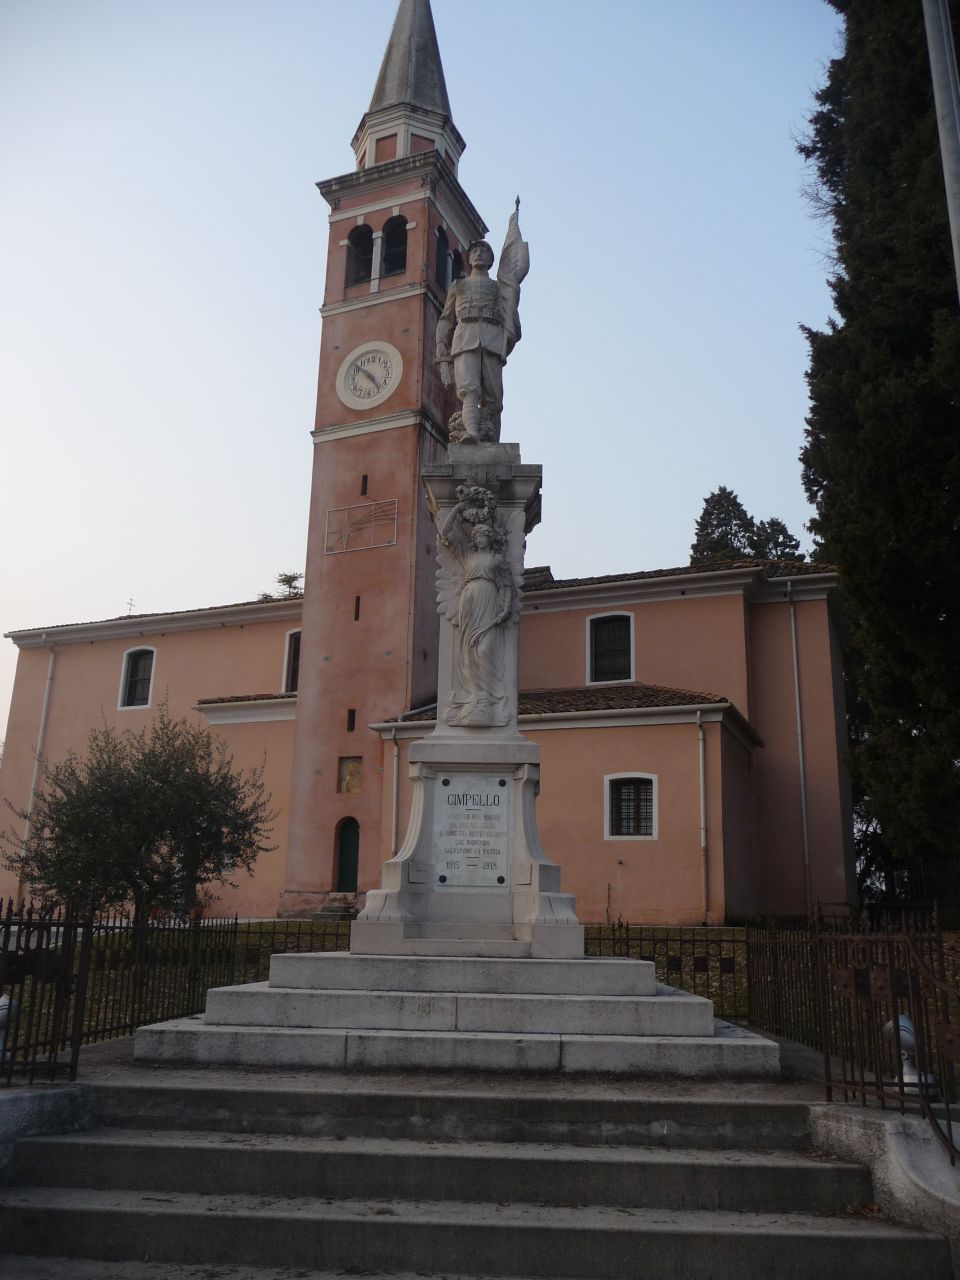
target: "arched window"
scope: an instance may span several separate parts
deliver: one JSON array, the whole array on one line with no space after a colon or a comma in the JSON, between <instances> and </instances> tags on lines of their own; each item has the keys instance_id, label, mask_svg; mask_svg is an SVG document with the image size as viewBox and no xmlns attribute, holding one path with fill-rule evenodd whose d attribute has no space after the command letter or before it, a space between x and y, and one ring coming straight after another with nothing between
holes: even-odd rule
<instances>
[{"instance_id":1,"label":"arched window","mask_svg":"<svg viewBox=\"0 0 960 1280\"><path fill-rule=\"evenodd\" d=\"M124 656L119 705L121 708L149 706L150 702L154 657L155 650L146 648L128 651Z\"/></svg>"},{"instance_id":2,"label":"arched window","mask_svg":"<svg viewBox=\"0 0 960 1280\"><path fill-rule=\"evenodd\" d=\"M632 614L609 614L588 619L588 683L633 680Z\"/></svg>"},{"instance_id":3,"label":"arched window","mask_svg":"<svg viewBox=\"0 0 960 1280\"><path fill-rule=\"evenodd\" d=\"M464 276L464 268L463 257L459 251L455 251L452 256L451 269L451 281L459 279Z\"/></svg>"},{"instance_id":4,"label":"arched window","mask_svg":"<svg viewBox=\"0 0 960 1280\"><path fill-rule=\"evenodd\" d=\"M358 886L359 836L359 823L353 817L346 817L338 825L336 831L336 868L335 893L356 893Z\"/></svg>"},{"instance_id":5,"label":"arched window","mask_svg":"<svg viewBox=\"0 0 960 1280\"><path fill-rule=\"evenodd\" d=\"M373 252L373 233L370 227L365 224L353 228L348 237L347 252L346 286L369 282L372 274Z\"/></svg>"},{"instance_id":6,"label":"arched window","mask_svg":"<svg viewBox=\"0 0 960 1280\"><path fill-rule=\"evenodd\" d=\"M446 291L449 281L449 242L445 231L441 228L437 232L436 261L436 280L441 291Z\"/></svg>"},{"instance_id":7,"label":"arched window","mask_svg":"<svg viewBox=\"0 0 960 1280\"><path fill-rule=\"evenodd\" d=\"M383 230L382 255L382 276L402 274L406 271L407 241L407 229L405 216L397 216L389 219L385 224Z\"/></svg>"}]
</instances>

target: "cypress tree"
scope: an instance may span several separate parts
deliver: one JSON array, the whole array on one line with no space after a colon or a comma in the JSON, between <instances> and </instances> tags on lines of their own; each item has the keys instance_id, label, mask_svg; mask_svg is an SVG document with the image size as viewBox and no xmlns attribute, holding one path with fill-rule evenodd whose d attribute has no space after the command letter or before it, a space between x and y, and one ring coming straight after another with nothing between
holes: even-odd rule
<instances>
[{"instance_id":1,"label":"cypress tree","mask_svg":"<svg viewBox=\"0 0 960 1280\"><path fill-rule=\"evenodd\" d=\"M817 511L811 527L819 543L817 554L840 569L848 617L851 708L851 769L866 821L896 857L957 854L960 819L960 326L922 7L918 0L826 0L845 18L844 50L831 64L800 150L815 168L814 201L833 229L834 257L830 285L836 314L823 331L809 330L811 409L802 456L805 488ZM951 5L954 24L960 20L960 0Z\"/></svg>"}]
</instances>

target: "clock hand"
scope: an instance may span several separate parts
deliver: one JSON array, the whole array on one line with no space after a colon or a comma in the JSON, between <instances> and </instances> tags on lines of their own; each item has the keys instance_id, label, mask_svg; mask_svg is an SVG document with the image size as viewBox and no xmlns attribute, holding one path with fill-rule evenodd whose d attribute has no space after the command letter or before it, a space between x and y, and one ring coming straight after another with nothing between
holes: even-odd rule
<instances>
[{"instance_id":1,"label":"clock hand","mask_svg":"<svg viewBox=\"0 0 960 1280\"><path fill-rule=\"evenodd\" d=\"M361 365L362 366L358 366L360 372L366 376L373 384L378 391L381 387L381 385L367 368Z\"/></svg>"}]
</instances>

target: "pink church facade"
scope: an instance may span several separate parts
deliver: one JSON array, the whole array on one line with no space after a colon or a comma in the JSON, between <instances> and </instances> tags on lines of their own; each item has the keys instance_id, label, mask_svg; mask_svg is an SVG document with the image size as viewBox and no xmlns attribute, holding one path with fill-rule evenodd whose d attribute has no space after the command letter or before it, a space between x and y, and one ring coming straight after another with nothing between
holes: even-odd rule
<instances>
[{"instance_id":1,"label":"pink church facade","mask_svg":"<svg viewBox=\"0 0 960 1280\"><path fill-rule=\"evenodd\" d=\"M655 923L719 923L764 914L802 914L808 902L846 902L853 894L838 648L833 617L836 576L811 565L743 565L556 583L540 570L529 575L521 624L521 728L540 745L543 783L537 811L543 840L586 922L622 919ZM298 693L292 640L302 634L301 598L14 632L20 653L0 785L4 798L27 808L37 742L50 761L82 748L92 725L139 729L164 699L172 712L211 726L244 769L261 764L279 817L273 835L278 848L232 888L218 889L214 910L254 917L312 913L344 884L337 839L350 819L359 823L358 892L377 886L380 868L404 835L409 799L406 759L409 743L430 730L432 712L383 704L380 718L354 724L344 761L359 761L355 776L317 779L336 807L313 835L313 857L305 892L287 858ZM630 649L616 656L632 678L591 680L591 637L606 619L625 619ZM649 782L649 814L636 834L617 834L612 826L611 787L622 777ZM123 706L132 655L152 654L146 703ZM15 877L3 871L0 892L17 893Z\"/></svg>"},{"instance_id":2,"label":"pink church facade","mask_svg":"<svg viewBox=\"0 0 960 1280\"><path fill-rule=\"evenodd\" d=\"M452 121L428 0L402 0L373 98L353 139L356 169L317 185L330 210L304 596L11 632L20 654L0 778L0 797L28 810L38 753L51 762L82 748L95 725L140 729L164 699L172 712L211 726L243 768L262 764L277 814L275 851L219 894L215 910L253 917L313 914L339 895L351 901L379 884L380 868L403 838L409 800L406 759L410 741L429 731L436 685L435 537L419 471L443 461L454 394L442 386L432 357L437 324L450 282L462 271L468 245L487 229L457 178L463 140ZM538 742L542 758L541 835L585 921L722 922L761 914L801 914L816 902L851 902L855 889L844 743L841 668L834 616L837 577L823 566L745 562L559 581L546 569L528 570L520 632L520 729ZM506 407L504 439L523 434ZM19 890L10 873L0 871L0 893Z\"/></svg>"}]
</instances>

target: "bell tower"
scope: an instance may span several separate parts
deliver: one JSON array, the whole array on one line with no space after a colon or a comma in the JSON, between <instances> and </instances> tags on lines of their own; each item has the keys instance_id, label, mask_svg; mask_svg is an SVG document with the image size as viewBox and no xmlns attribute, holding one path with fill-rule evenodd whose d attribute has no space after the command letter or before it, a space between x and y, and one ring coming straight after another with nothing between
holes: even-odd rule
<instances>
[{"instance_id":1,"label":"bell tower","mask_svg":"<svg viewBox=\"0 0 960 1280\"><path fill-rule=\"evenodd\" d=\"M435 700L439 627L434 595L435 539L420 478L421 468L446 461L446 422L458 403L441 381L434 362L436 328L449 282L462 273L467 246L487 229L456 178L464 142L452 120L429 0L401 0L372 99L353 138L356 171L317 184L330 209L310 505L286 876L279 914L304 914L322 908L329 894L377 887L386 847L382 842L382 753L380 737L366 727Z\"/></svg>"}]
</instances>

